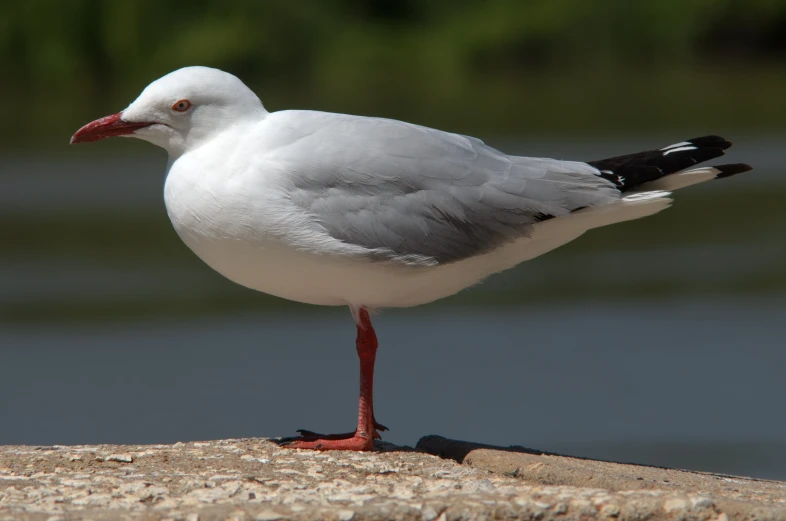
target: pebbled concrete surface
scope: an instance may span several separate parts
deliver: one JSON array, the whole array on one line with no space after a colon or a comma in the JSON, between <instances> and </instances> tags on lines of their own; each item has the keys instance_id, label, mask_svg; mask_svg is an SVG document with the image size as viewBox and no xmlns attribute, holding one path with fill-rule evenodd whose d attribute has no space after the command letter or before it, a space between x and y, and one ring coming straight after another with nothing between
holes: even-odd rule
<instances>
[{"instance_id":1,"label":"pebbled concrete surface","mask_svg":"<svg viewBox=\"0 0 786 521\"><path fill-rule=\"evenodd\" d=\"M144 446L0 446L0 520L66 521L72 519L118 520L161 519L190 521L231 520L323 519L340 521L396 519L438 521L458 519L617 520L631 519L670 520L786 519L786 483L576 459L517 448L490 448L433 436L420 439L418 450L379 443L373 453L289 451L266 439L225 440Z\"/></svg>"},{"instance_id":2,"label":"pebbled concrete surface","mask_svg":"<svg viewBox=\"0 0 786 521\"><path fill-rule=\"evenodd\" d=\"M563 456L519 447L497 447L448 439L437 436L425 436L417 444L418 450L454 460L467 466L517 478L527 483L555 486L568 486L580 488L599 488L614 492L645 491L667 491L699 494L710 499L719 511L734 519L762 518L786 519L786 482L640 465L618 463Z\"/></svg>"}]
</instances>

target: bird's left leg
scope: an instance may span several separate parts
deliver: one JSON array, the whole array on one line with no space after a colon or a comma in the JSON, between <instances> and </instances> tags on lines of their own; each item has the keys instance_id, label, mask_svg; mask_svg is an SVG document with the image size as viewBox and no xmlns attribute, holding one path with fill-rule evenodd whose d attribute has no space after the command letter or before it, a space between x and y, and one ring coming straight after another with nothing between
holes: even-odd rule
<instances>
[{"instance_id":1,"label":"bird's left leg","mask_svg":"<svg viewBox=\"0 0 786 521\"><path fill-rule=\"evenodd\" d=\"M282 440L281 444L287 447L320 450L348 450L365 451L373 449L373 440L381 438L378 431L388 429L375 421L373 407L373 377L376 353L378 346L377 338L369 317L368 311L364 308L360 308L357 313L357 330L356 347L360 363L360 392L357 430L351 433L331 435L324 435L300 429L301 436L293 438Z\"/></svg>"}]
</instances>

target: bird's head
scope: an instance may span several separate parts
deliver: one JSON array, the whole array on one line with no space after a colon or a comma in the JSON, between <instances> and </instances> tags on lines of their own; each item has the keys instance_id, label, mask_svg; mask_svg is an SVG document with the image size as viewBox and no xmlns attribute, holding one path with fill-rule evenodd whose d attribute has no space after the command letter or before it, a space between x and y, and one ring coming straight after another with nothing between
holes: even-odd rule
<instances>
[{"instance_id":1,"label":"bird's head","mask_svg":"<svg viewBox=\"0 0 786 521\"><path fill-rule=\"evenodd\" d=\"M258 119L267 114L259 98L235 76L217 69L196 66L179 69L153 82L123 111L91 122L79 129L71 138L71 144L89 142L115 136L136 137L150 142L165 149L172 155L177 156L235 125L251 119Z\"/></svg>"}]
</instances>

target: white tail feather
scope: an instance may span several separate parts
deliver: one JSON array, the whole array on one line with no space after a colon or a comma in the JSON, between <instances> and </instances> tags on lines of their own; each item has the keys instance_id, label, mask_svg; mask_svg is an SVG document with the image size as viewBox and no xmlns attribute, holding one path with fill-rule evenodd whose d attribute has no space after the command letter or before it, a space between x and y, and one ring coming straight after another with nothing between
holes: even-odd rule
<instances>
[{"instance_id":1,"label":"white tail feather","mask_svg":"<svg viewBox=\"0 0 786 521\"><path fill-rule=\"evenodd\" d=\"M717 168L711 167L702 167L693 169L681 171L641 185L636 193L640 191L663 190L672 191L696 184L715 179L720 172Z\"/></svg>"},{"instance_id":2,"label":"white tail feather","mask_svg":"<svg viewBox=\"0 0 786 521\"><path fill-rule=\"evenodd\" d=\"M669 191L656 190L632 193L622 198L619 202L605 206L588 208L572 213L587 230L599 227L649 216L668 208L672 202Z\"/></svg>"}]
</instances>

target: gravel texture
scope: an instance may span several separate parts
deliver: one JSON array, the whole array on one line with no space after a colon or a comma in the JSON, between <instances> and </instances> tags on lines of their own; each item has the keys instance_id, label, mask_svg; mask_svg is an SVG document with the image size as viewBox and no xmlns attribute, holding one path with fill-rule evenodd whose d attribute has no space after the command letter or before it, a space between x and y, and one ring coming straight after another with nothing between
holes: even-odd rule
<instances>
[{"instance_id":1,"label":"gravel texture","mask_svg":"<svg viewBox=\"0 0 786 521\"><path fill-rule=\"evenodd\" d=\"M421 439L417 450L379 443L373 453L317 452L284 449L266 439L244 439L143 446L0 446L0 520L33 520L64 521L72 519L116 520L157 519L204 521L217 519L271 521L281 519L371 520L396 519L443 521L456 519L619 520L725 520L733 519L786 520L786 483L576 459L513 448L488 448L433 436Z\"/></svg>"}]
</instances>

